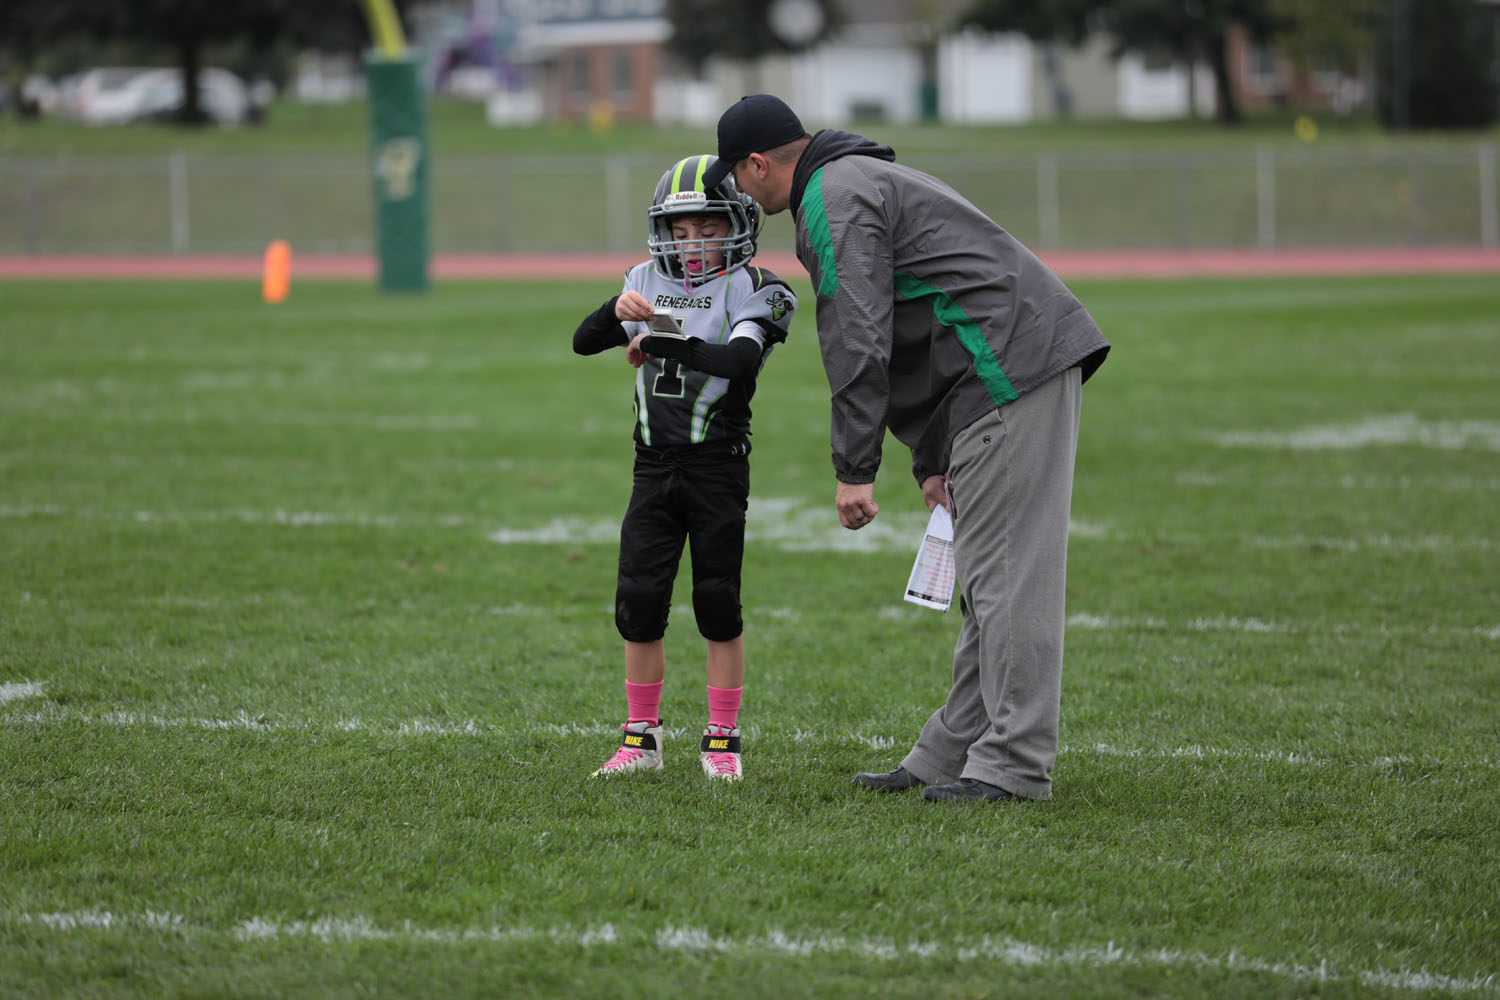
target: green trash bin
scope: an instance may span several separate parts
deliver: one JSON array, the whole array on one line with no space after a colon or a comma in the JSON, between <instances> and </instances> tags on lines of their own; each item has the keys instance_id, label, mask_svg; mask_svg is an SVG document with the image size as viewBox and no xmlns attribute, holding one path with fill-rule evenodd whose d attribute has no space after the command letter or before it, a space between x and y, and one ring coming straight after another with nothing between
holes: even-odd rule
<instances>
[{"instance_id":1,"label":"green trash bin","mask_svg":"<svg viewBox=\"0 0 1500 1000\"><path fill-rule=\"evenodd\" d=\"M371 147L380 289L388 291L425 291L429 283L428 214L428 153L424 98L415 63L407 58L390 58L371 53L366 62L372 141Z\"/></svg>"}]
</instances>

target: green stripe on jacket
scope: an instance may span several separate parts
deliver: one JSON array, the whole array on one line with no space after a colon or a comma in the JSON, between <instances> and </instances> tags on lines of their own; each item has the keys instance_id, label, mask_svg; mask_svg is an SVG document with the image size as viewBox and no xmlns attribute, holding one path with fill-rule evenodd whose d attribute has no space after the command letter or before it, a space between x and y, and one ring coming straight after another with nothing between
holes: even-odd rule
<instances>
[{"instance_id":1,"label":"green stripe on jacket","mask_svg":"<svg viewBox=\"0 0 1500 1000\"><path fill-rule=\"evenodd\" d=\"M948 294L932 287L914 276L896 270L895 275L895 290L909 300L931 297L933 313L939 323L954 330L963 346L972 358L975 371L996 405L1001 406L1016 399L1018 395L978 326L953 300Z\"/></svg>"},{"instance_id":2,"label":"green stripe on jacket","mask_svg":"<svg viewBox=\"0 0 1500 1000\"><path fill-rule=\"evenodd\" d=\"M820 274L817 295L832 298L837 291L839 282L835 255L821 188L822 172L821 166L810 178L805 188L802 201L805 225L811 247L818 257Z\"/></svg>"}]
</instances>

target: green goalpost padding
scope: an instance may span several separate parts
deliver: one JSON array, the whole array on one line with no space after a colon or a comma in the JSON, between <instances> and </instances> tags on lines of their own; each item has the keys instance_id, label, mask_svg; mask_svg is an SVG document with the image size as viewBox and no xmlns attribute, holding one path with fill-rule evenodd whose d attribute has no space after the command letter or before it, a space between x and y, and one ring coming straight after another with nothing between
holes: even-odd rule
<instances>
[{"instance_id":1,"label":"green goalpost padding","mask_svg":"<svg viewBox=\"0 0 1500 1000\"><path fill-rule=\"evenodd\" d=\"M366 61L372 140L371 149L376 217L376 230L380 289L392 291L425 290L429 285L428 206L428 151L424 100L415 62L408 58L389 58L373 52Z\"/></svg>"}]
</instances>

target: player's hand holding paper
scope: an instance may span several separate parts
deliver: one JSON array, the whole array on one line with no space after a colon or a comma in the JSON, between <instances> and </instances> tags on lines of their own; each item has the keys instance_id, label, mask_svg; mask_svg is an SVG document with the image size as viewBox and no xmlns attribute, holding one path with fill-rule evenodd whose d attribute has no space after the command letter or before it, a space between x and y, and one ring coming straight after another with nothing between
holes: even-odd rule
<instances>
[{"instance_id":1,"label":"player's hand holding paper","mask_svg":"<svg viewBox=\"0 0 1500 1000\"><path fill-rule=\"evenodd\" d=\"M933 509L907 585L904 599L909 602L944 611L951 606L956 574L954 559L954 531L952 518L948 509L940 504Z\"/></svg>"}]
</instances>

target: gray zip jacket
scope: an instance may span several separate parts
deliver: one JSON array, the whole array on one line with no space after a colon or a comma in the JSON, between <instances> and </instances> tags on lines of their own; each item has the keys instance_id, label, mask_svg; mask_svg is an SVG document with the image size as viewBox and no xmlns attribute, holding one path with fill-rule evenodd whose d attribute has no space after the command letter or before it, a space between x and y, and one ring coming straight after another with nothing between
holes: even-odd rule
<instances>
[{"instance_id":1,"label":"gray zip jacket","mask_svg":"<svg viewBox=\"0 0 1500 1000\"><path fill-rule=\"evenodd\" d=\"M911 450L916 481L947 471L953 435L990 409L1001 407L1070 367L1079 366L1086 381L1104 360L1110 346L1091 316L1057 276L1022 244L946 184L929 175L894 162L894 150L850 133L823 129L807 145L794 171L790 203L796 226L796 252L815 286L818 338L832 397L831 441L836 479L853 485L875 481L886 427Z\"/></svg>"}]
</instances>

